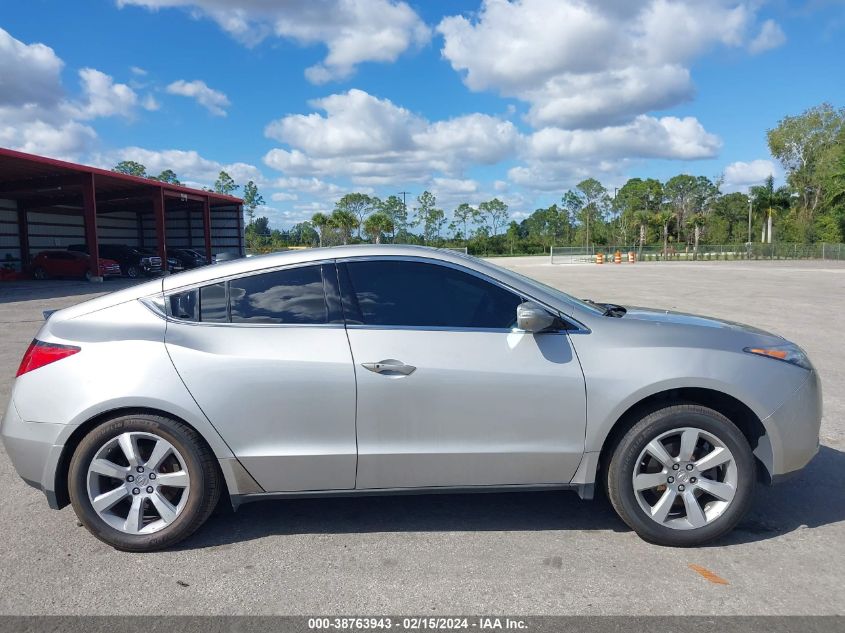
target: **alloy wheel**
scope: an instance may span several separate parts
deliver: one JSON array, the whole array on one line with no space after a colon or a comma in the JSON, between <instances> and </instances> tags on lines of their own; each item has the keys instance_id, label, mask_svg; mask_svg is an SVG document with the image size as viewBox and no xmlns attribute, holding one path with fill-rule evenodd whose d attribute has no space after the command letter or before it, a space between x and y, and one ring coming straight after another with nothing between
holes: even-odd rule
<instances>
[{"instance_id":1,"label":"alloy wheel","mask_svg":"<svg viewBox=\"0 0 845 633\"><path fill-rule=\"evenodd\" d=\"M724 442L711 433L695 427L682 427L665 432L650 441L640 453L632 474L632 483L638 504L650 519L661 525L678 530L688 530L704 527L722 516L730 505L736 493L738 480L738 471L734 457Z\"/></svg>"},{"instance_id":2,"label":"alloy wheel","mask_svg":"<svg viewBox=\"0 0 845 633\"><path fill-rule=\"evenodd\" d=\"M179 517L187 502L190 490L190 479L184 458L170 442L155 434L144 432L125 432L110 439L96 452L87 469L87 490L90 503L96 513L106 524L126 534L148 534L156 532L171 524Z\"/></svg>"}]
</instances>

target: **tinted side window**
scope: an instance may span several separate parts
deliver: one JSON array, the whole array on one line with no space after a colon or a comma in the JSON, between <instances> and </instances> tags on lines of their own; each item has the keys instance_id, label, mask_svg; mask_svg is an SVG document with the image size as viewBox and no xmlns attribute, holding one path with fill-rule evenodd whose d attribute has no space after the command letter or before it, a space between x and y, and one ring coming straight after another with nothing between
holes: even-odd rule
<instances>
[{"instance_id":1,"label":"tinted side window","mask_svg":"<svg viewBox=\"0 0 845 633\"><path fill-rule=\"evenodd\" d=\"M169 305L168 307L170 316L176 319L194 321L199 320L198 299L198 290L191 290L178 293L169 296Z\"/></svg>"},{"instance_id":2,"label":"tinted side window","mask_svg":"<svg viewBox=\"0 0 845 633\"><path fill-rule=\"evenodd\" d=\"M345 264L346 275L342 275L342 282L350 287L344 293L345 305L349 320L371 325L431 327L510 328L516 321L516 308L522 300L518 295L475 276L446 266L415 262L383 260L352 262Z\"/></svg>"},{"instance_id":3,"label":"tinted side window","mask_svg":"<svg viewBox=\"0 0 845 633\"><path fill-rule=\"evenodd\" d=\"M230 281L229 291L232 323L270 323L315 324L328 323L328 313L320 265L302 267L250 276Z\"/></svg>"},{"instance_id":4,"label":"tinted side window","mask_svg":"<svg viewBox=\"0 0 845 633\"><path fill-rule=\"evenodd\" d=\"M206 286L200 288L200 320L204 322L213 322L224 323L229 321L228 314L227 305L226 282L219 283Z\"/></svg>"}]
</instances>

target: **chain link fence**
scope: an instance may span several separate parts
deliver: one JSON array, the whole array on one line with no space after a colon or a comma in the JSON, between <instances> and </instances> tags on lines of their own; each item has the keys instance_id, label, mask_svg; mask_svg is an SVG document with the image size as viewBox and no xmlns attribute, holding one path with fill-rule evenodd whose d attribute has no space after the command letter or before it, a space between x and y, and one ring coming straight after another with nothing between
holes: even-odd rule
<instances>
[{"instance_id":1,"label":"chain link fence","mask_svg":"<svg viewBox=\"0 0 845 633\"><path fill-rule=\"evenodd\" d=\"M621 253L623 261L627 261L630 253L634 253L637 261L686 261L781 260L815 259L826 260L845 260L845 246L841 243L818 243L814 244L776 243L770 244L756 243L720 245L700 244L698 250L669 246L665 251L662 245L626 245L579 247L551 247L550 262L554 264L581 263L594 263L598 254L603 255L605 261L612 261L616 252Z\"/></svg>"}]
</instances>

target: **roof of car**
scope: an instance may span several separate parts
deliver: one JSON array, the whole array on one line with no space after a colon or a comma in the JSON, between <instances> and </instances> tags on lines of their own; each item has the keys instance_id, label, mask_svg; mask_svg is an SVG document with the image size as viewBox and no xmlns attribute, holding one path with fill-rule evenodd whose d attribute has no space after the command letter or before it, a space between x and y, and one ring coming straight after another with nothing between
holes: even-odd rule
<instances>
[{"instance_id":1,"label":"roof of car","mask_svg":"<svg viewBox=\"0 0 845 633\"><path fill-rule=\"evenodd\" d=\"M460 252L415 245L381 245L364 244L303 249L284 251L246 258L241 258L214 265L190 270L164 279L164 291L216 279L263 269L305 262L368 256L423 257L457 263L474 268L473 262L478 262L480 268L488 268L481 261Z\"/></svg>"}]
</instances>

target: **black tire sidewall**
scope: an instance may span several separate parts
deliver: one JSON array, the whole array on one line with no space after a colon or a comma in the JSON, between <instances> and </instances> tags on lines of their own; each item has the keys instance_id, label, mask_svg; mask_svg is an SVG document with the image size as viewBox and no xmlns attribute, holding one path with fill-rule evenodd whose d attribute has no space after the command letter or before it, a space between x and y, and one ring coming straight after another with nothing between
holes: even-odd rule
<instances>
[{"instance_id":1,"label":"black tire sidewall","mask_svg":"<svg viewBox=\"0 0 845 633\"><path fill-rule=\"evenodd\" d=\"M140 269L134 265L129 265L127 269L126 273L129 278L135 279L140 277Z\"/></svg>"},{"instance_id":2,"label":"black tire sidewall","mask_svg":"<svg viewBox=\"0 0 845 633\"><path fill-rule=\"evenodd\" d=\"M614 506L622 519L644 539L655 544L675 546L695 546L717 538L733 529L750 507L756 480L756 464L747 440L738 428L724 416L713 410L695 405L678 405L656 411L646 416L629 430L615 449L608 471L608 491ZM639 455L649 442L663 433L683 427L696 427L714 435L728 447L734 458L737 469L737 489L732 502L723 514L708 525L695 529L681 530L659 525L648 516L638 503L633 487L632 476Z\"/></svg>"},{"instance_id":3,"label":"black tire sidewall","mask_svg":"<svg viewBox=\"0 0 845 633\"><path fill-rule=\"evenodd\" d=\"M70 464L68 486L71 502L79 519L94 536L118 549L128 551L150 551L164 548L183 539L192 533L205 518L198 520L207 504L208 470L204 467L201 453L202 449L191 435L185 432L185 427L166 418L141 414L120 417L100 425L86 435L77 447ZM107 441L125 432L143 432L155 434L170 442L182 455L190 480L189 497L179 516L168 526L154 533L145 535L133 535L124 533L110 526L101 519L93 508L87 494L87 468L96 453Z\"/></svg>"}]
</instances>

